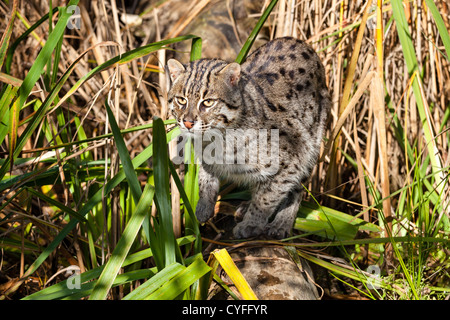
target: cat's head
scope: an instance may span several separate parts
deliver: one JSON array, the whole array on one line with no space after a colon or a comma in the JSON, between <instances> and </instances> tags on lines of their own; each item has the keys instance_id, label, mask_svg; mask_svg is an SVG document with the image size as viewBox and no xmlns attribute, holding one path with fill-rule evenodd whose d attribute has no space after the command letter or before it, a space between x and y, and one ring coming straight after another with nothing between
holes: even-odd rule
<instances>
[{"instance_id":1,"label":"cat's head","mask_svg":"<svg viewBox=\"0 0 450 320\"><path fill-rule=\"evenodd\" d=\"M169 109L177 121L182 130L190 132L204 132L209 129L221 129L229 127L236 120L239 115L239 110L242 104L239 83L241 79L241 68L239 64L235 63L229 63L219 60L203 59L192 62L186 65L182 64L176 60L170 59L167 64L167 68L171 82L171 87L168 93L168 97Z\"/></svg>"}]
</instances>

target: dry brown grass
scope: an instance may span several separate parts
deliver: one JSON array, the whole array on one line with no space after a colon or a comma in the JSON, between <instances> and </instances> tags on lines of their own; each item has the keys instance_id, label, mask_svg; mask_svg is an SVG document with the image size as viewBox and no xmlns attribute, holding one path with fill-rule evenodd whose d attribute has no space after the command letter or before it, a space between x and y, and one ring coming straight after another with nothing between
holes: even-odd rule
<instances>
[{"instance_id":1,"label":"dry brown grass","mask_svg":"<svg viewBox=\"0 0 450 320\"><path fill-rule=\"evenodd\" d=\"M417 220L417 194L409 194L408 201L401 197L410 191L409 186L418 178L414 173L418 166L426 176L434 172L426 158L429 148L416 99L425 101L428 124L435 138L432 143L443 172L442 198L443 208L429 204L428 215L448 220L448 169L450 165L448 123L450 103L450 65L431 14L422 1L404 1L404 10L420 70L421 97L414 96L412 89L412 77L408 74L404 54L392 16L392 5L377 3L381 11L377 22L376 2L364 13L365 1L324 1L280 0L266 25L268 37L294 36L310 43L319 53L326 68L327 82L334 99L321 161L316 168L308 188L320 203L342 212L360 216L365 220L390 229L395 235L402 230L391 225L394 220L400 221L406 214L410 215L406 222L415 233L422 232ZM90 51L81 59L62 91L67 92L92 68L118 55L150 42L185 34L205 11L210 10L219 1L207 0L168 0L139 3L133 12L141 15L142 23L135 26L124 24L122 19L125 9L122 1L94 1L81 3L81 29L67 32L62 47L59 69L61 75L85 50ZM167 118L166 85L162 70L171 51L162 51L104 71L83 84L62 106L65 113L68 109L78 116L88 138L110 133L104 103L105 99L109 100L121 129L147 124L154 115ZM24 79L35 60L49 32L49 23L44 23L15 49L10 75L17 79ZM48 11L48 1L24 1L19 8L20 18L15 20L12 41ZM101 140L88 143L94 160L111 159L111 164L104 176L113 176L119 170L119 157L110 140ZM125 134L124 137L132 158L152 142L149 130ZM45 149L49 145L30 138L21 156L27 157ZM113 212L111 220L115 231L109 241L112 248L121 234L120 212ZM10 262L8 271L0 267L1 274L20 276L24 273L23 255L22 261ZM46 220L41 215L45 208L36 209L41 203L32 203L32 208L24 208L18 200L15 209L25 214L38 213L39 219ZM446 25L450 30L450 9L446 1L437 1L437 6ZM47 92L43 81L38 81L29 98L44 100ZM54 189L54 196L66 204L72 201L67 188ZM55 126L55 134L63 128L58 127L55 113L49 113L47 121ZM41 274L55 274L56 264L48 263ZM0 14L4 17L10 16L10 9L3 1L0 5ZM33 115L34 110L29 107L21 111L21 121ZM1 145L0 153L6 157L10 145L6 141ZM41 156L57 156L60 150L45 151ZM413 161L404 146L407 141L412 148ZM17 174L26 172L27 166L13 168ZM0 230L2 237L12 231L10 227ZM8 221L9 226L22 223L19 219ZM426 178L432 188L438 179ZM252 11L249 16L257 19L261 13ZM385 216L386 224L380 221L380 211ZM82 261L81 254L75 245L76 256ZM233 29L236 34L242 31L233 23ZM410 205L410 211L400 211L405 205ZM0 27L5 29L7 21L1 20ZM431 192L429 186L423 186L424 192ZM53 1L53 5L64 5L59 1ZM62 248L66 257L72 256ZM3 220L9 211L0 215ZM50 235L43 244L52 240ZM208 51L208 41L203 44ZM24 130L19 126L19 134ZM250 33L251 27L244 31Z\"/></svg>"}]
</instances>

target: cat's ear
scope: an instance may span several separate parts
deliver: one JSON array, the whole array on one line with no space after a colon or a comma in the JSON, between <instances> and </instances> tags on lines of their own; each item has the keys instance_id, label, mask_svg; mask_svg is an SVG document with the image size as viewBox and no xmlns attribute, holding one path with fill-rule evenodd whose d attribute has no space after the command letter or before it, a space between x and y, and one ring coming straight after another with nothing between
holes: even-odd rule
<instances>
[{"instance_id":1,"label":"cat's ear","mask_svg":"<svg viewBox=\"0 0 450 320\"><path fill-rule=\"evenodd\" d=\"M184 72L185 70L184 66L178 61L174 59L169 59L167 63L167 66L168 68L171 81L173 82L178 78L180 74Z\"/></svg>"},{"instance_id":2,"label":"cat's ear","mask_svg":"<svg viewBox=\"0 0 450 320\"><path fill-rule=\"evenodd\" d=\"M218 73L225 78L225 82L231 86L234 87L238 85L241 75L241 68L239 64L234 62L229 64Z\"/></svg>"}]
</instances>

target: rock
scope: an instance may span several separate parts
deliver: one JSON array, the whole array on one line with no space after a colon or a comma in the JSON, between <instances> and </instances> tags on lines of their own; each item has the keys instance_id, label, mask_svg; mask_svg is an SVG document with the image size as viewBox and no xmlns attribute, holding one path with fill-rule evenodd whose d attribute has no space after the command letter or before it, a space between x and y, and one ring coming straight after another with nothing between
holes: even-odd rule
<instances>
[{"instance_id":1,"label":"rock","mask_svg":"<svg viewBox=\"0 0 450 320\"><path fill-rule=\"evenodd\" d=\"M313 273L307 261L299 257L300 261L300 266L293 260L288 252L285 248L278 246L246 246L231 250L230 254L233 260L252 289L260 300L315 300L319 299L319 295L313 279ZM222 269L217 272L226 283L232 283ZM231 285L230 289L238 295L236 288Z\"/></svg>"}]
</instances>

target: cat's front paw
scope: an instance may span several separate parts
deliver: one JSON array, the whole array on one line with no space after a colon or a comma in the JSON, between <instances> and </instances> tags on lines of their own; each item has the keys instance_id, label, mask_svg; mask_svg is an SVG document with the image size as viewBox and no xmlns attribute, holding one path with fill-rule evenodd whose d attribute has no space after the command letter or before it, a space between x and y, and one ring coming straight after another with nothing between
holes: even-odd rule
<instances>
[{"instance_id":1,"label":"cat's front paw","mask_svg":"<svg viewBox=\"0 0 450 320\"><path fill-rule=\"evenodd\" d=\"M198 221L201 223L203 223L209 220L214 214L215 203L211 203L211 202L200 199L197 204L195 213Z\"/></svg>"},{"instance_id":2,"label":"cat's front paw","mask_svg":"<svg viewBox=\"0 0 450 320\"><path fill-rule=\"evenodd\" d=\"M289 237L291 229L291 226L286 224L282 225L276 223L271 223L267 224L264 230L264 234L268 237L272 239L283 239Z\"/></svg>"},{"instance_id":3,"label":"cat's front paw","mask_svg":"<svg viewBox=\"0 0 450 320\"><path fill-rule=\"evenodd\" d=\"M264 228L263 227L259 225L255 225L255 224L248 221L242 221L235 226L233 230L233 235L235 239L240 239L256 237L262 234L264 230Z\"/></svg>"}]
</instances>

